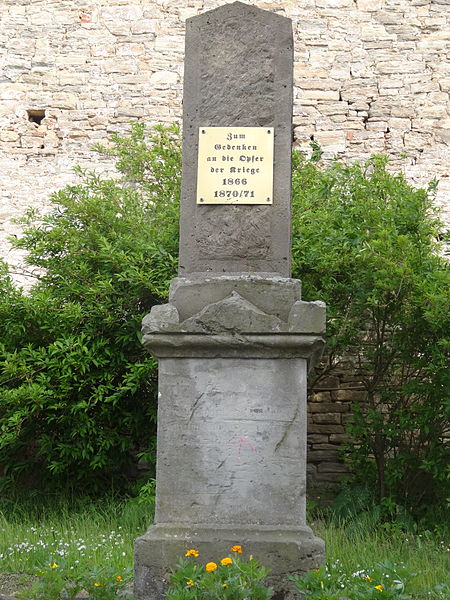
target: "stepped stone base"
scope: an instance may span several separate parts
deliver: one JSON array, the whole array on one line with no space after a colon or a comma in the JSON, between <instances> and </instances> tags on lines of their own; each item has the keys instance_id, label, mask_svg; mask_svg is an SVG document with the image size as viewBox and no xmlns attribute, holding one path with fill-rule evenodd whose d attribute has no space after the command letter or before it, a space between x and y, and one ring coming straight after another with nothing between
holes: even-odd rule
<instances>
[{"instance_id":1,"label":"stepped stone base","mask_svg":"<svg viewBox=\"0 0 450 600\"><path fill-rule=\"evenodd\" d=\"M135 553L135 596L140 600L160 600L165 594L170 573L167 569L167 565L175 565L188 549L192 547L200 551L197 560L204 564L210 561L217 561L224 557L232 554L230 550L232 545L239 544L243 547L243 558L247 560L250 554L260 561L269 571L268 583L275 588L275 597L287 597L291 591L286 575L291 572L301 574L318 567L324 561L324 542L313 535L312 530L306 526L299 528L250 526L242 527L222 525L211 528L202 525L190 528L160 523L153 526L141 537L136 540Z\"/></svg>"},{"instance_id":2,"label":"stepped stone base","mask_svg":"<svg viewBox=\"0 0 450 600\"><path fill-rule=\"evenodd\" d=\"M143 321L143 344L159 361L158 439L155 525L136 541L135 564L135 591L137 600L162 600L170 572L189 547L199 549L201 565L230 555L231 546L239 544L270 570L268 583L274 587L278 600L290 596L288 575L317 568L324 559L324 542L314 536L306 521L306 397L307 371L320 357L323 345L322 335L325 325L325 307L321 302L309 303L301 300L299 281L268 273L204 274L172 280L168 304L153 307Z\"/></svg>"}]
</instances>

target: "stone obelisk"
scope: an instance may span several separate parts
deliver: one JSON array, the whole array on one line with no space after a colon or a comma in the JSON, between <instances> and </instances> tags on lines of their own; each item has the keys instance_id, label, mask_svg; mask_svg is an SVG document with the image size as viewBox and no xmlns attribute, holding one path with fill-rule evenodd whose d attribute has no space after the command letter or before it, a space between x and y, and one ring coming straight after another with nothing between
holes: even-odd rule
<instances>
[{"instance_id":1,"label":"stone obelisk","mask_svg":"<svg viewBox=\"0 0 450 600\"><path fill-rule=\"evenodd\" d=\"M316 568L323 559L324 545L306 524L306 381L308 368L321 356L326 310L321 302L302 302L300 281L290 278L290 224L293 38L290 19L241 3L235 2L186 21L186 36L179 278L172 279L168 304L154 307L143 323L143 344L159 360L159 389L155 523L135 544L135 592L138 600L162 599L169 572L189 547L197 548L205 563L229 554L230 546L237 543L271 569L271 583L281 595L288 589L286 574Z\"/></svg>"}]
</instances>

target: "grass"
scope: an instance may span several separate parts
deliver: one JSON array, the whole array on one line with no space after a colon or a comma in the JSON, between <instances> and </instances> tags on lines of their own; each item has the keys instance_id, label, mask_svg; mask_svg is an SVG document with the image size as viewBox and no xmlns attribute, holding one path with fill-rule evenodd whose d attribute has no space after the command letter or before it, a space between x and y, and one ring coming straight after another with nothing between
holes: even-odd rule
<instances>
[{"instance_id":1,"label":"grass","mask_svg":"<svg viewBox=\"0 0 450 600\"><path fill-rule=\"evenodd\" d=\"M421 533L413 534L404 532L394 524L390 527L386 526L378 529L368 530L356 527L346 528L328 524L324 521L319 521L313 525L315 534L323 538L326 544L327 558L327 565L339 565L339 569L347 574L351 574L373 568L377 564L388 561L400 566L403 564L411 577L410 591L415 599L420 600L426 598L440 598L432 592L435 587L445 583L450 586L449 563L449 550L448 543L439 535L426 530Z\"/></svg>"},{"instance_id":2,"label":"grass","mask_svg":"<svg viewBox=\"0 0 450 600\"><path fill-rule=\"evenodd\" d=\"M119 572L132 566L134 541L137 536L145 531L152 520L152 504L139 504L136 500L120 501L113 499L107 499L100 502L86 501L74 508L64 501L37 511L32 506L18 504L0 513L0 572L35 574L36 570L43 568L51 561L64 562L66 568L74 571L113 563Z\"/></svg>"},{"instance_id":3,"label":"grass","mask_svg":"<svg viewBox=\"0 0 450 600\"><path fill-rule=\"evenodd\" d=\"M86 500L76 506L63 501L57 501L43 505L19 503L7 506L2 512L0 505L0 577L15 574L35 575L37 570L47 567L51 561L64 563L65 567L74 573L84 569L91 569L111 565L120 573L132 567L134 542L135 538L146 530L152 519L152 502L140 503L136 500L120 501L112 498L94 502ZM410 591L414 600L446 598L433 591L437 585L446 583L450 585L448 557L449 548L445 539L436 534L426 531L412 535L404 532L396 524L377 527L355 526L339 527L323 520L318 520L312 524L315 533L326 541L328 567L340 570L348 575L373 568L379 563L389 561L396 565L404 565L409 574L414 574Z\"/></svg>"}]
</instances>

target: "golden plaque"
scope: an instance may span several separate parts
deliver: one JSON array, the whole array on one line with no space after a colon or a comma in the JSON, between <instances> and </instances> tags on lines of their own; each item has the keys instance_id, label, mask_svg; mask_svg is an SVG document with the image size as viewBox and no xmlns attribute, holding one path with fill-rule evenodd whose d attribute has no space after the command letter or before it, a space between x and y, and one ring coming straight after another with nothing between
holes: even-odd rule
<instances>
[{"instance_id":1,"label":"golden plaque","mask_svg":"<svg viewBox=\"0 0 450 600\"><path fill-rule=\"evenodd\" d=\"M273 171L274 127L199 127L199 136L198 165L197 182L197 204L273 204Z\"/></svg>"}]
</instances>

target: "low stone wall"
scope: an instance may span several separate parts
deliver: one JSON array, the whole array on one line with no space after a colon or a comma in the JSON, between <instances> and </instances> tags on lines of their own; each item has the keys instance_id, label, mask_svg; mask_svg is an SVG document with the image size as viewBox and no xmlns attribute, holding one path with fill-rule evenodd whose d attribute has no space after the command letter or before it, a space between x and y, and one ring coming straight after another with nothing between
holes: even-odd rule
<instances>
[{"instance_id":1,"label":"low stone wall","mask_svg":"<svg viewBox=\"0 0 450 600\"><path fill-rule=\"evenodd\" d=\"M332 375L321 379L319 384L315 386L308 397L308 483L311 488L328 488L332 491L348 472L343 460L342 449L343 443L352 441L346 432L346 425L351 418L352 402L364 402L367 395L350 364L342 368L334 370Z\"/></svg>"}]
</instances>

